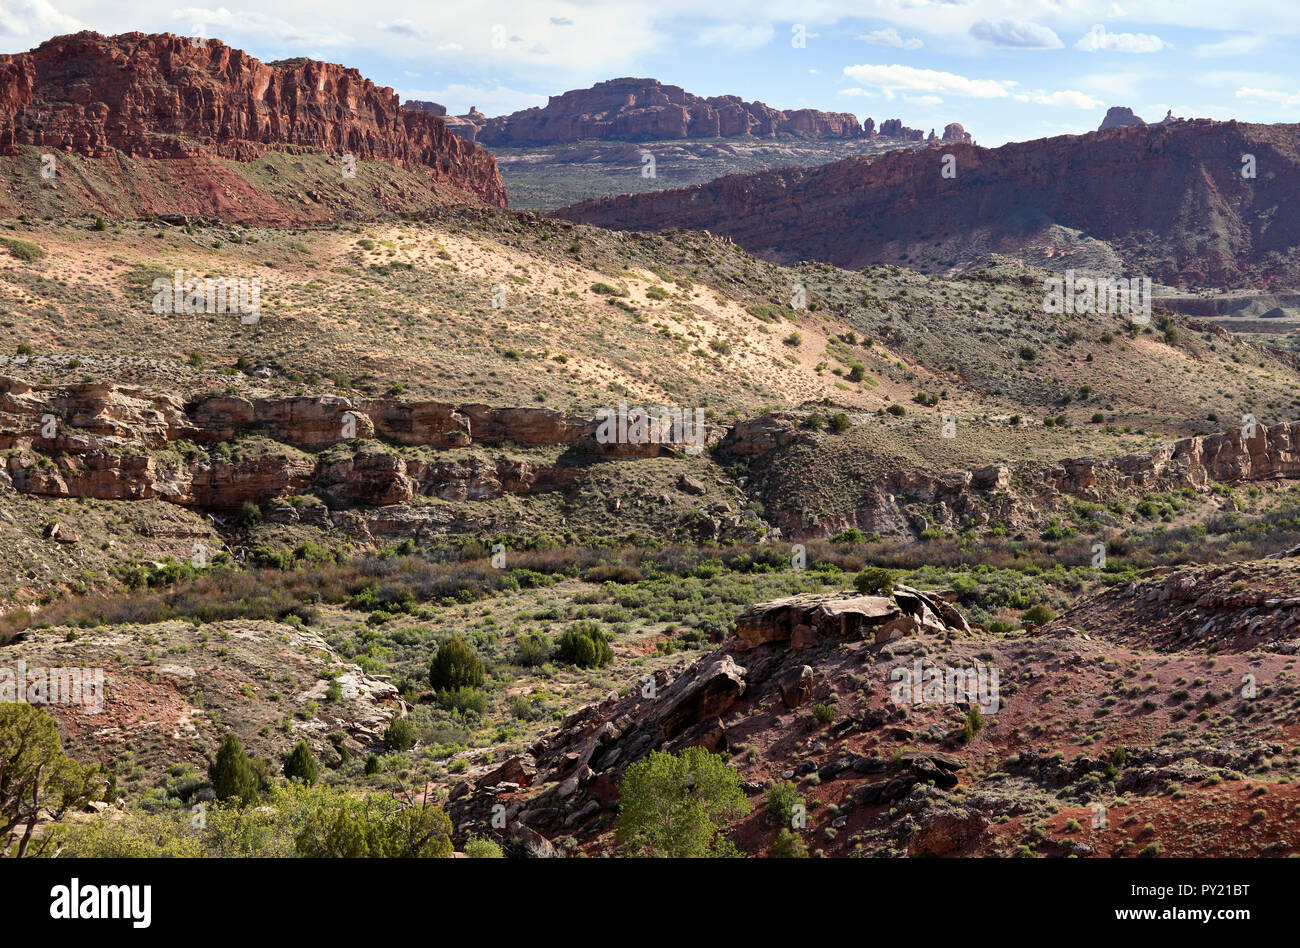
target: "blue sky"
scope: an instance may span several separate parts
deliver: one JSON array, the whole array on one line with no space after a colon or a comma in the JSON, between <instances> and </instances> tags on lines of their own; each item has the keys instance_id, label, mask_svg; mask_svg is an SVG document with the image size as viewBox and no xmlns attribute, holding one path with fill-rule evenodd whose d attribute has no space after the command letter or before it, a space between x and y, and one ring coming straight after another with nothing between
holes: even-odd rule
<instances>
[{"instance_id":1,"label":"blue sky","mask_svg":"<svg viewBox=\"0 0 1300 948\"><path fill-rule=\"evenodd\" d=\"M265 60L302 55L346 64L407 98L433 99L460 113L474 105L491 116L546 102L546 96L618 76L651 76L701 95L734 94L784 109L810 107L882 119L896 117L927 131L958 120L984 145L1095 129L1109 105L1128 105L1150 122L1166 114L1266 122L1300 122L1300 75L1294 67L1300 34L1300 2L1269 0L1247 4L1187 2L1116 3L1112 0L813 0L801 3L665 0L623 0L492 3L449 0L423 7L390 1L284 0L252 6L190 7L124 0L0 0L0 52L23 52L52 35L87 28L111 34L133 30L213 36Z\"/></svg>"}]
</instances>

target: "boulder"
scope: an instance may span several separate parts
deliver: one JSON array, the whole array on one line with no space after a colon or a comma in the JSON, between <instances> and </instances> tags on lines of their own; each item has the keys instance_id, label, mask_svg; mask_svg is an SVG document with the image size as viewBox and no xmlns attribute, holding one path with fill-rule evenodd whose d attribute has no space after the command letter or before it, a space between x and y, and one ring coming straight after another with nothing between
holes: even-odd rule
<instances>
[{"instance_id":1,"label":"boulder","mask_svg":"<svg viewBox=\"0 0 1300 948\"><path fill-rule=\"evenodd\" d=\"M800 707L811 698L814 682L814 671L808 664L787 670L778 680L777 684L782 701L786 708L793 709Z\"/></svg>"}]
</instances>

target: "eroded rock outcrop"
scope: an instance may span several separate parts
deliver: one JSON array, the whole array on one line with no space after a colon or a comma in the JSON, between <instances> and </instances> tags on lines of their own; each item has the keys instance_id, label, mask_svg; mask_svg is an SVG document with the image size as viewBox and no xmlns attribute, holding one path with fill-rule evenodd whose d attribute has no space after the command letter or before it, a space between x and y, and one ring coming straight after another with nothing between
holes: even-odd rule
<instances>
[{"instance_id":1,"label":"eroded rock outcrop","mask_svg":"<svg viewBox=\"0 0 1300 948\"><path fill-rule=\"evenodd\" d=\"M495 831L505 841L515 840L523 829L546 838L559 832L582 833L598 822L617 798L617 782L627 767L657 750L676 752L696 746L720 753L728 750L731 732L747 733L749 723L772 714L790 714L827 688L820 669L822 651L867 640L869 648L902 635L961 635L967 624L949 625L937 613L938 596L901 586L888 596L806 596L753 605L737 619L735 633L719 648L676 672L661 671L624 695L612 694L567 716L556 731L533 744L525 755L509 759L452 789L449 810L458 834L475 835L490 825L494 806L503 808L506 826ZM957 783L954 773L965 765L953 755L929 750L903 756L893 763L881 757L844 757L821 767L822 779L868 778L862 789L877 802L893 799L884 789L893 786L902 794L923 779L945 787ZM896 713L881 709L841 721L839 730L880 727ZM877 630L904 616L912 622L907 631L881 638Z\"/></svg>"},{"instance_id":2,"label":"eroded rock outcrop","mask_svg":"<svg viewBox=\"0 0 1300 948\"><path fill-rule=\"evenodd\" d=\"M9 453L0 463L16 490L39 495L117 500L159 498L183 505L230 509L314 490L334 505L378 506L406 503L420 493L449 500L478 500L568 488L581 475L584 456L638 458L681 455L688 446L673 442L604 443L598 420L541 408L401 401L390 398L201 396L187 401L178 396L90 382L64 387L31 384L0 375L0 450ZM464 453L445 457L402 454L400 447L427 447L439 451L508 445L573 448L573 458L550 464Z\"/></svg>"}]
</instances>

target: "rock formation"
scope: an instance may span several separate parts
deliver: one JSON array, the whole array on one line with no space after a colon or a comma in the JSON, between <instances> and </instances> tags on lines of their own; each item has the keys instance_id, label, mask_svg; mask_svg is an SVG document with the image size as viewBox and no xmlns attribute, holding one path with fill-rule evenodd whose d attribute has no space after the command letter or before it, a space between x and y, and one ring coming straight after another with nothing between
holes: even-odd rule
<instances>
[{"instance_id":1,"label":"rock formation","mask_svg":"<svg viewBox=\"0 0 1300 948\"><path fill-rule=\"evenodd\" d=\"M314 491L336 505L376 506L403 503L420 493L450 500L486 499L507 493L526 494L568 487L581 472L581 460L544 467L506 459L468 458L426 461L402 457L379 442L444 449L509 443L529 446L564 445L585 456L650 457L683 453L685 446L675 443L602 443L597 437L599 422L540 408L495 408L484 405L329 397L247 398L216 395L190 400L111 385L88 383L60 389L0 376L0 451L9 452L0 470L18 491L37 495L122 500L158 498L186 506L223 510ZM238 451L220 449L237 436L248 440Z\"/></svg>"},{"instance_id":2,"label":"rock formation","mask_svg":"<svg viewBox=\"0 0 1300 948\"><path fill-rule=\"evenodd\" d=\"M974 143L970 133L965 131L964 127L959 123L949 123L945 128L941 139L945 142L955 142Z\"/></svg>"},{"instance_id":3,"label":"rock formation","mask_svg":"<svg viewBox=\"0 0 1300 948\"><path fill-rule=\"evenodd\" d=\"M489 119L476 112L460 118L475 126L475 141L492 147L592 140L638 141L704 138L797 136L807 138L861 138L862 128L855 116L845 113L824 113L809 109L784 112L758 102L748 103L735 96L702 98L653 79L621 78L599 83L589 89L574 90L550 98L547 105Z\"/></svg>"},{"instance_id":4,"label":"rock formation","mask_svg":"<svg viewBox=\"0 0 1300 948\"><path fill-rule=\"evenodd\" d=\"M561 832L587 832L608 810L619 778L627 768L656 750L676 752L695 745L716 753L727 751L736 722L759 721L774 704L793 711L828 688L826 667L817 657L830 649L866 642L871 650L906 636L917 639L970 635L970 628L960 614L938 596L899 586L891 596L841 598L833 595L805 596L750 606L736 621L735 633L717 649L676 673L658 671L652 688L639 686L624 697L614 693L567 716L554 733L535 742L525 755L511 758L486 774L460 783L450 792L448 809L459 835L492 823L493 807L503 806L506 826L497 835L526 855L554 855L547 838ZM861 804L887 802L905 794L921 779L949 788L964 765L960 757L935 750L900 755L895 761L872 755L846 755L820 768L821 780L848 779L860 781ZM836 722L835 733L875 729L906 716L898 707L874 710Z\"/></svg>"},{"instance_id":5,"label":"rock formation","mask_svg":"<svg viewBox=\"0 0 1300 948\"><path fill-rule=\"evenodd\" d=\"M403 103L403 108L408 110L417 111L440 117L445 117L448 113L446 107L434 102L417 100L409 100Z\"/></svg>"},{"instance_id":6,"label":"rock formation","mask_svg":"<svg viewBox=\"0 0 1300 948\"><path fill-rule=\"evenodd\" d=\"M884 138L893 138L910 141L923 141L925 136L923 130L910 128L903 126L901 119L887 119L881 123L878 136Z\"/></svg>"},{"instance_id":7,"label":"rock formation","mask_svg":"<svg viewBox=\"0 0 1300 948\"><path fill-rule=\"evenodd\" d=\"M734 95L703 98L650 78L619 78L551 97L547 104L491 119L473 107L466 115L447 117L448 128L469 140L493 147L553 144L590 140L639 141L745 137L760 138L849 139L878 137L872 118L861 124L854 115L806 109L780 111L759 102L747 102ZM923 132L904 127L898 118L883 122L878 136L913 141L923 140ZM423 109L431 103L406 102L407 109Z\"/></svg>"},{"instance_id":8,"label":"rock formation","mask_svg":"<svg viewBox=\"0 0 1300 948\"><path fill-rule=\"evenodd\" d=\"M551 212L554 217L620 230L693 229L730 237L749 252L781 264L814 259L847 268L886 263L945 272L992 249L1015 255L1039 236L1048 245L1059 228L1109 244L1129 271L1174 286L1255 287L1300 282L1300 217L1287 212L1300 197L1300 126L1254 125L1196 119L1155 126L1116 127L1082 136L1062 136L987 149L954 141L944 147L955 159L953 179L940 178L939 159L931 149L894 150L875 157L856 157L817 167L777 169L728 177L687 188L585 201ZM1224 155L1266 155L1272 174L1243 179L1239 163L1224 161ZM1214 232L1215 241L1197 240L1197 233Z\"/></svg>"},{"instance_id":9,"label":"rock formation","mask_svg":"<svg viewBox=\"0 0 1300 948\"><path fill-rule=\"evenodd\" d=\"M130 33L107 37L91 31L53 38L27 53L0 56L0 154L16 155L23 146L69 152L97 160L117 154L130 159L192 160L213 157L247 163L269 152L354 154L358 161L383 161L424 173L434 188L444 188L485 205L505 207L505 191L492 156L448 131L444 123L428 111L402 110L395 94L343 66L304 59L267 64L213 39L198 40L167 34Z\"/></svg>"},{"instance_id":10,"label":"rock formation","mask_svg":"<svg viewBox=\"0 0 1300 948\"><path fill-rule=\"evenodd\" d=\"M1110 128L1136 126L1141 126L1146 124L1141 118L1135 115L1131 108L1118 106L1109 108L1098 130L1104 130Z\"/></svg>"}]
</instances>

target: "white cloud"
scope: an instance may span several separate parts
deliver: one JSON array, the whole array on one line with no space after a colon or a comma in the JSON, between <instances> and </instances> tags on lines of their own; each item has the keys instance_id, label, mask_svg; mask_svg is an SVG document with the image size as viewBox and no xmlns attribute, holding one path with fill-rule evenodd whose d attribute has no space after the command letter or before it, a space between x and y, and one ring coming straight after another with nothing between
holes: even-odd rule
<instances>
[{"instance_id":1,"label":"white cloud","mask_svg":"<svg viewBox=\"0 0 1300 948\"><path fill-rule=\"evenodd\" d=\"M726 23L708 27L700 31L697 38L698 42L705 45L715 45L737 50L748 50L767 45L772 41L775 32L771 23L758 24Z\"/></svg>"},{"instance_id":2,"label":"white cloud","mask_svg":"<svg viewBox=\"0 0 1300 948\"><path fill-rule=\"evenodd\" d=\"M1211 57L1238 56L1253 52L1267 41L1267 37L1262 34L1246 33L1228 37L1215 43L1199 44L1194 49L1195 55L1199 57Z\"/></svg>"},{"instance_id":3,"label":"white cloud","mask_svg":"<svg viewBox=\"0 0 1300 948\"><path fill-rule=\"evenodd\" d=\"M1049 93L1041 90L1036 90L1023 93L1014 93L1013 98L1018 101L1049 106L1093 110L1100 108L1104 105L1103 101L1076 90L1060 90Z\"/></svg>"},{"instance_id":4,"label":"white cloud","mask_svg":"<svg viewBox=\"0 0 1300 948\"><path fill-rule=\"evenodd\" d=\"M1153 34L1129 33L1109 33L1102 24L1095 24L1074 46L1078 49L1086 52L1107 51L1139 54L1155 52L1168 46L1166 42Z\"/></svg>"},{"instance_id":5,"label":"white cloud","mask_svg":"<svg viewBox=\"0 0 1300 948\"><path fill-rule=\"evenodd\" d=\"M1291 93L1274 90L1247 88L1241 88L1235 94L1239 98L1272 103L1289 110L1300 107L1300 93Z\"/></svg>"},{"instance_id":6,"label":"white cloud","mask_svg":"<svg viewBox=\"0 0 1300 948\"><path fill-rule=\"evenodd\" d=\"M429 33L408 19L403 18L387 23L380 21L376 25L381 31L388 32L399 36L426 41L431 38Z\"/></svg>"},{"instance_id":7,"label":"white cloud","mask_svg":"<svg viewBox=\"0 0 1300 948\"><path fill-rule=\"evenodd\" d=\"M0 4L0 37L27 38L37 41L44 41L52 36L74 32L86 28L79 20L63 14L46 0L3 0Z\"/></svg>"},{"instance_id":8,"label":"white cloud","mask_svg":"<svg viewBox=\"0 0 1300 948\"><path fill-rule=\"evenodd\" d=\"M226 37L254 37L261 44L277 47L337 47L350 46L354 41L349 35L331 30L301 29L282 19L253 11L233 12L225 8L212 9L195 7L176 10L172 13L173 20L180 21L178 29L188 35L198 35L217 38L229 42Z\"/></svg>"},{"instance_id":9,"label":"white cloud","mask_svg":"<svg viewBox=\"0 0 1300 948\"><path fill-rule=\"evenodd\" d=\"M907 103L916 105L931 106L942 104L944 100L940 96L934 95L908 95L906 94L901 97Z\"/></svg>"},{"instance_id":10,"label":"white cloud","mask_svg":"<svg viewBox=\"0 0 1300 948\"><path fill-rule=\"evenodd\" d=\"M1105 71L1078 76L1070 81L1086 90L1107 96L1113 101L1131 100L1139 94L1139 87L1153 78L1157 78L1153 73L1142 71Z\"/></svg>"},{"instance_id":11,"label":"white cloud","mask_svg":"<svg viewBox=\"0 0 1300 948\"><path fill-rule=\"evenodd\" d=\"M985 19L977 22L970 27L970 35L976 39L994 46L1025 49L1059 49L1064 45L1057 34L1048 27L1028 22L1005 19L995 22Z\"/></svg>"},{"instance_id":12,"label":"white cloud","mask_svg":"<svg viewBox=\"0 0 1300 948\"><path fill-rule=\"evenodd\" d=\"M921 48L923 44L919 38L912 37L904 39L894 27L887 27L856 37L870 44L901 49L910 51Z\"/></svg>"},{"instance_id":13,"label":"white cloud","mask_svg":"<svg viewBox=\"0 0 1300 948\"><path fill-rule=\"evenodd\" d=\"M843 75L865 87L879 89L888 99L899 93L917 93L946 94L970 98L1005 98L1016 82L1004 80L972 79L952 73L899 65L884 65L865 64L845 67Z\"/></svg>"},{"instance_id":14,"label":"white cloud","mask_svg":"<svg viewBox=\"0 0 1300 948\"><path fill-rule=\"evenodd\" d=\"M453 84L440 89L404 89L399 94L403 101L410 99L436 102L446 107L451 115L466 114L472 106L488 116L494 116L506 114L535 106L544 106L547 102L547 96L527 93L504 86L487 87L464 84Z\"/></svg>"}]
</instances>

